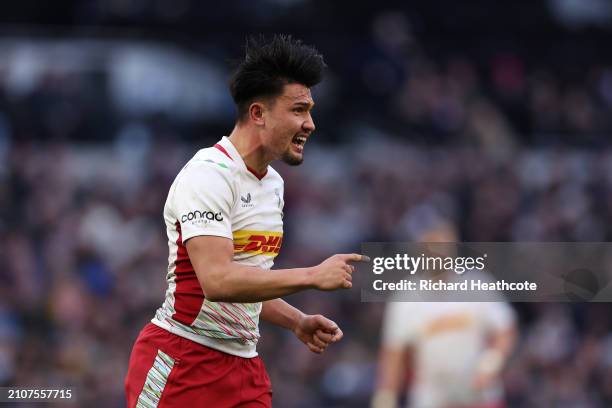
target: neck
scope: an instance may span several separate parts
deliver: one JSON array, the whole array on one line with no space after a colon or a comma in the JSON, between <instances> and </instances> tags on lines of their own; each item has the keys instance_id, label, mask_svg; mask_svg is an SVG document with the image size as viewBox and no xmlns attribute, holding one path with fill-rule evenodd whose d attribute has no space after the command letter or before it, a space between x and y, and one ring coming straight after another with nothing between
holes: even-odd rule
<instances>
[{"instance_id":1,"label":"neck","mask_svg":"<svg viewBox=\"0 0 612 408\"><path fill-rule=\"evenodd\" d=\"M261 142L260 137L257 131L246 126L236 125L230 134L229 139L232 143L240 155L247 166L253 169L260 174L264 174L273 159L268 156Z\"/></svg>"}]
</instances>

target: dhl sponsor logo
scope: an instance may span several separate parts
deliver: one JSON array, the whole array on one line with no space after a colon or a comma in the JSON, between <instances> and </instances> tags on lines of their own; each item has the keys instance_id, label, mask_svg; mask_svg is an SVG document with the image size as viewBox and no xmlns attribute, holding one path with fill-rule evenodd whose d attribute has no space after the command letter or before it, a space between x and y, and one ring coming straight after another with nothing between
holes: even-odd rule
<instances>
[{"instance_id":1,"label":"dhl sponsor logo","mask_svg":"<svg viewBox=\"0 0 612 408\"><path fill-rule=\"evenodd\" d=\"M234 253L238 253L261 254L274 257L278 255L282 242L283 232L259 231L252 231L242 230L233 233L234 249Z\"/></svg>"},{"instance_id":2,"label":"dhl sponsor logo","mask_svg":"<svg viewBox=\"0 0 612 408\"><path fill-rule=\"evenodd\" d=\"M475 323L473 318L468 314L457 314L455 315L443 316L433 320L425 328L425 334L428 336L432 336L448 332L465 330L472 326Z\"/></svg>"}]
</instances>

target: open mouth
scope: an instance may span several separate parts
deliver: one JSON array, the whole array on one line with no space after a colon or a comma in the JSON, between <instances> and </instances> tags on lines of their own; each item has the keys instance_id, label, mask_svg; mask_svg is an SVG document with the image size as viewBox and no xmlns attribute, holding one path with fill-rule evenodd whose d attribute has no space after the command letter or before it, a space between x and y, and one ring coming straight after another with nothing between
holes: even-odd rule
<instances>
[{"instance_id":1,"label":"open mouth","mask_svg":"<svg viewBox=\"0 0 612 408\"><path fill-rule=\"evenodd\" d=\"M293 137L292 141L292 145L300 152L302 151L307 139L307 137L299 135L297 135Z\"/></svg>"}]
</instances>

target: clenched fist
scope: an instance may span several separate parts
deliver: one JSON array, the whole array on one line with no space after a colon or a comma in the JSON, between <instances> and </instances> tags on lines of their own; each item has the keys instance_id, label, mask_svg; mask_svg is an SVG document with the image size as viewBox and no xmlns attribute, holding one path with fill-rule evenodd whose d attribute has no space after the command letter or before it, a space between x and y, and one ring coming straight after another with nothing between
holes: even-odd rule
<instances>
[{"instance_id":1,"label":"clenched fist","mask_svg":"<svg viewBox=\"0 0 612 408\"><path fill-rule=\"evenodd\" d=\"M343 337L343 333L336 323L328 319L321 315L302 315L296 326L293 330L294 334L313 352L319 354L323 353L329 345L338 341Z\"/></svg>"}]
</instances>

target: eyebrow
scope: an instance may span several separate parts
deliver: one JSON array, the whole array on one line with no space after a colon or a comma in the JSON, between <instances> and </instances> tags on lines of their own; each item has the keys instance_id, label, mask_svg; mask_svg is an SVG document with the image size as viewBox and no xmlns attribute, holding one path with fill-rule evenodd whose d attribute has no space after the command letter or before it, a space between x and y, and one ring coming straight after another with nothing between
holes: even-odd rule
<instances>
[{"instance_id":1,"label":"eyebrow","mask_svg":"<svg viewBox=\"0 0 612 408\"><path fill-rule=\"evenodd\" d=\"M310 108L314 107L315 103L313 102L297 101L299 102L294 102L293 106L303 106L310 107Z\"/></svg>"}]
</instances>

